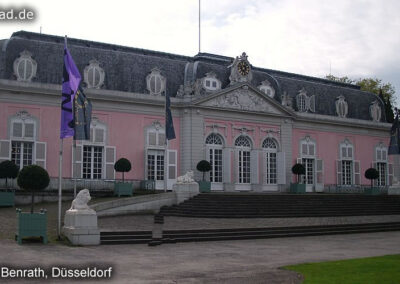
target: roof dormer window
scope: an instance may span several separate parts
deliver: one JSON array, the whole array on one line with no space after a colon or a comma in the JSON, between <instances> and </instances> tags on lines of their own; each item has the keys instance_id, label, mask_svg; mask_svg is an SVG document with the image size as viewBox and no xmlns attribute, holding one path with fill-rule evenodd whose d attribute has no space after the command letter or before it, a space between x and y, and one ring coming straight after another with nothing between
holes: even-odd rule
<instances>
[{"instance_id":1,"label":"roof dormer window","mask_svg":"<svg viewBox=\"0 0 400 284\"><path fill-rule=\"evenodd\" d=\"M22 81L29 82L36 76L37 66L37 65L36 61L32 58L32 54L25 50L24 51L20 53L20 57L19 57L15 60L13 65L14 73L17 78L18 81Z\"/></svg>"},{"instance_id":2,"label":"roof dormer window","mask_svg":"<svg viewBox=\"0 0 400 284\"><path fill-rule=\"evenodd\" d=\"M264 80L258 87L259 90L268 96L272 98L275 96L275 92L274 88L273 88L268 80Z\"/></svg>"},{"instance_id":3,"label":"roof dormer window","mask_svg":"<svg viewBox=\"0 0 400 284\"><path fill-rule=\"evenodd\" d=\"M210 73L206 73L206 75L203 79L203 88L207 91L211 91L220 90L221 88L221 82L216 78L216 74L213 72L208 72Z\"/></svg>"},{"instance_id":4,"label":"roof dormer window","mask_svg":"<svg viewBox=\"0 0 400 284\"><path fill-rule=\"evenodd\" d=\"M92 88L99 89L104 83L105 74L103 69L100 66L99 62L96 60L91 60L90 62L89 60L89 65L85 67L84 72L84 80L88 88Z\"/></svg>"},{"instance_id":5,"label":"roof dormer window","mask_svg":"<svg viewBox=\"0 0 400 284\"><path fill-rule=\"evenodd\" d=\"M166 80L164 76L161 75L161 71L157 68L153 68L155 69L152 69L150 74L146 77L147 89L150 93L152 95L159 95L163 92L165 91L166 84Z\"/></svg>"}]
</instances>

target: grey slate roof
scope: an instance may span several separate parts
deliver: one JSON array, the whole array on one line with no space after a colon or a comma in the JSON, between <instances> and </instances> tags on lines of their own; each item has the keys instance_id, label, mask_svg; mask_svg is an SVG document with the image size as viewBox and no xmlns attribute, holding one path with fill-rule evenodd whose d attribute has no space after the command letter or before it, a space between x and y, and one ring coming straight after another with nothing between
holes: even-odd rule
<instances>
[{"instance_id":1,"label":"grey slate roof","mask_svg":"<svg viewBox=\"0 0 400 284\"><path fill-rule=\"evenodd\" d=\"M69 38L68 47L81 73L92 59L96 59L105 72L104 89L141 93L147 93L145 78L154 67L159 68L167 79L167 92L173 96L175 96L179 88L186 81L193 82L197 79L204 77L206 73L212 71L216 73L224 88L229 85L230 65L234 58L206 53L200 53L193 57L184 56L135 48ZM316 102L316 113L321 114L336 116L335 105L336 98L340 95L344 96L349 106L348 118L370 120L369 107L372 102L377 99L383 107L383 104L375 94L360 91L358 86L340 83L318 78L274 70L260 68L252 66L253 74L252 85L257 86L267 78L276 91L275 99L280 102L281 95L284 91L294 99L300 89L304 88L309 96L315 94ZM35 81L43 83L61 84L62 78L62 59L64 41L63 37L21 31L13 33L10 39L0 41L0 79L15 79L13 72L13 63L22 51L27 50L32 53L38 65ZM384 121L384 108L382 107L382 121Z\"/></svg>"}]
</instances>

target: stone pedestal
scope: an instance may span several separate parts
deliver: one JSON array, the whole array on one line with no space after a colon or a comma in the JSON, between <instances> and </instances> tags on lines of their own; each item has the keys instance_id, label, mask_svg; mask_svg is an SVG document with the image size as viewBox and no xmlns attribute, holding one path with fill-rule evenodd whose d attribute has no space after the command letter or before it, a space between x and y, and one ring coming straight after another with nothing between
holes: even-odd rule
<instances>
[{"instance_id":1,"label":"stone pedestal","mask_svg":"<svg viewBox=\"0 0 400 284\"><path fill-rule=\"evenodd\" d=\"M396 185L390 186L388 189L388 195L400 195L400 185L398 184Z\"/></svg>"},{"instance_id":2,"label":"stone pedestal","mask_svg":"<svg viewBox=\"0 0 400 284\"><path fill-rule=\"evenodd\" d=\"M186 200L198 194L199 194L199 186L197 182L192 182L194 183L190 183L174 184L173 186L173 190L176 194L177 198L177 204L181 203Z\"/></svg>"},{"instance_id":3,"label":"stone pedestal","mask_svg":"<svg viewBox=\"0 0 400 284\"><path fill-rule=\"evenodd\" d=\"M93 210L79 210L71 209L66 211L64 222L63 233L69 240L73 245L100 245L100 232L97 225L97 213Z\"/></svg>"}]
</instances>

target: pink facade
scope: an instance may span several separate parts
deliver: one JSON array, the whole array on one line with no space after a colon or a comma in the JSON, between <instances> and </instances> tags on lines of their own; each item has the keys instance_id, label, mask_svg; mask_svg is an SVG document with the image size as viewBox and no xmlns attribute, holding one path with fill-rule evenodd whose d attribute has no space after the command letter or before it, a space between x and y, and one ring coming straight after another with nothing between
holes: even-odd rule
<instances>
[{"instance_id":1,"label":"pink facade","mask_svg":"<svg viewBox=\"0 0 400 284\"><path fill-rule=\"evenodd\" d=\"M293 158L291 162L296 163L297 158L300 158L300 141L308 136L316 142L316 158L324 160L324 185L333 185L337 183L337 178L336 161L340 159L339 148L340 143L347 139L354 145L354 160L360 161L361 184L366 185L370 184L370 181L365 178L364 174L365 170L373 166L375 148L379 143L383 143L387 148L389 144L389 137L376 137L365 135L359 135L344 133L329 132L297 129L293 129L292 148ZM391 156L389 156L389 163L393 160Z\"/></svg>"},{"instance_id":2,"label":"pink facade","mask_svg":"<svg viewBox=\"0 0 400 284\"><path fill-rule=\"evenodd\" d=\"M116 146L116 160L123 157L131 161L132 165L132 170L124 175L126 179L144 179L145 171L144 167L145 163L145 134L144 129L149 126L155 121L159 121L163 123L164 117L147 115L115 112L103 112L94 110L93 115L106 125L108 133L107 138L107 145ZM7 139L9 131L8 126L8 118L23 110L27 112L39 120L39 128L37 141L47 142L46 167L51 177L57 177L58 173L60 141L59 137L60 121L60 107L40 106L10 103L1 103L0 108L0 139ZM72 163L72 138L65 138L63 152L63 177L67 178L71 177ZM177 138L171 141L169 145L169 149L179 150L180 119L174 118L175 131ZM120 178L118 172L115 178ZM180 157L178 152L178 162ZM179 162L178 164L178 173L179 171Z\"/></svg>"}]
</instances>

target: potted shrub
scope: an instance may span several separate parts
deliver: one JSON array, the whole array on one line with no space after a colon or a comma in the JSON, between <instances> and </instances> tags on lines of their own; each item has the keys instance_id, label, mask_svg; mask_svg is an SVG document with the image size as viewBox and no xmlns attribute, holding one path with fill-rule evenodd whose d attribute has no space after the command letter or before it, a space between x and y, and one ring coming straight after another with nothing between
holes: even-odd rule
<instances>
[{"instance_id":1,"label":"potted shrub","mask_svg":"<svg viewBox=\"0 0 400 284\"><path fill-rule=\"evenodd\" d=\"M210 192L211 190L211 182L209 181L205 181L205 173L210 171L211 169L211 164L206 160L200 160L202 161L198 162L197 167L196 165L197 170L203 173L203 176L202 181L198 181L199 187L200 192Z\"/></svg>"},{"instance_id":2,"label":"potted shrub","mask_svg":"<svg viewBox=\"0 0 400 284\"><path fill-rule=\"evenodd\" d=\"M39 213L34 213L34 195L35 191L39 191L45 189L49 185L50 179L46 170L37 165L29 165L31 166L26 166L19 172L17 180L18 186L24 190L31 191L32 195L31 204L31 212L29 213L21 212L21 210L17 208L17 217L18 221L17 228L16 239L20 245L23 237L42 237L43 243L47 243L47 210L41 209Z\"/></svg>"},{"instance_id":3,"label":"potted shrub","mask_svg":"<svg viewBox=\"0 0 400 284\"><path fill-rule=\"evenodd\" d=\"M123 173L122 174L122 182L115 182L114 187L114 195L116 195L119 197L122 195L132 196L133 192L133 188L132 183L125 183L124 177L124 173L130 171L131 169L131 164L129 160L125 158L120 158L114 165L114 167L115 171Z\"/></svg>"},{"instance_id":4,"label":"potted shrub","mask_svg":"<svg viewBox=\"0 0 400 284\"><path fill-rule=\"evenodd\" d=\"M305 193L306 191L306 184L301 184L300 181L300 176L305 174L305 169L304 165L300 164L301 163L296 163L292 168L292 173L296 175L297 175L297 183L291 183L290 186L290 192L293 193Z\"/></svg>"},{"instance_id":5,"label":"potted shrub","mask_svg":"<svg viewBox=\"0 0 400 284\"><path fill-rule=\"evenodd\" d=\"M365 188L364 191L365 194L374 195L376 195L380 193L378 187L373 187L373 180L375 180L379 178L379 174L377 170L374 168L370 168L365 171L365 177L371 181L371 185L370 188Z\"/></svg>"},{"instance_id":6,"label":"potted shrub","mask_svg":"<svg viewBox=\"0 0 400 284\"><path fill-rule=\"evenodd\" d=\"M19 170L18 166L13 162L8 160L7 160L0 163L0 179L5 179L6 181L5 185L6 187L5 191L0 191L0 206L14 206L15 192L12 190L8 190L8 179L14 179L17 177Z\"/></svg>"}]
</instances>

